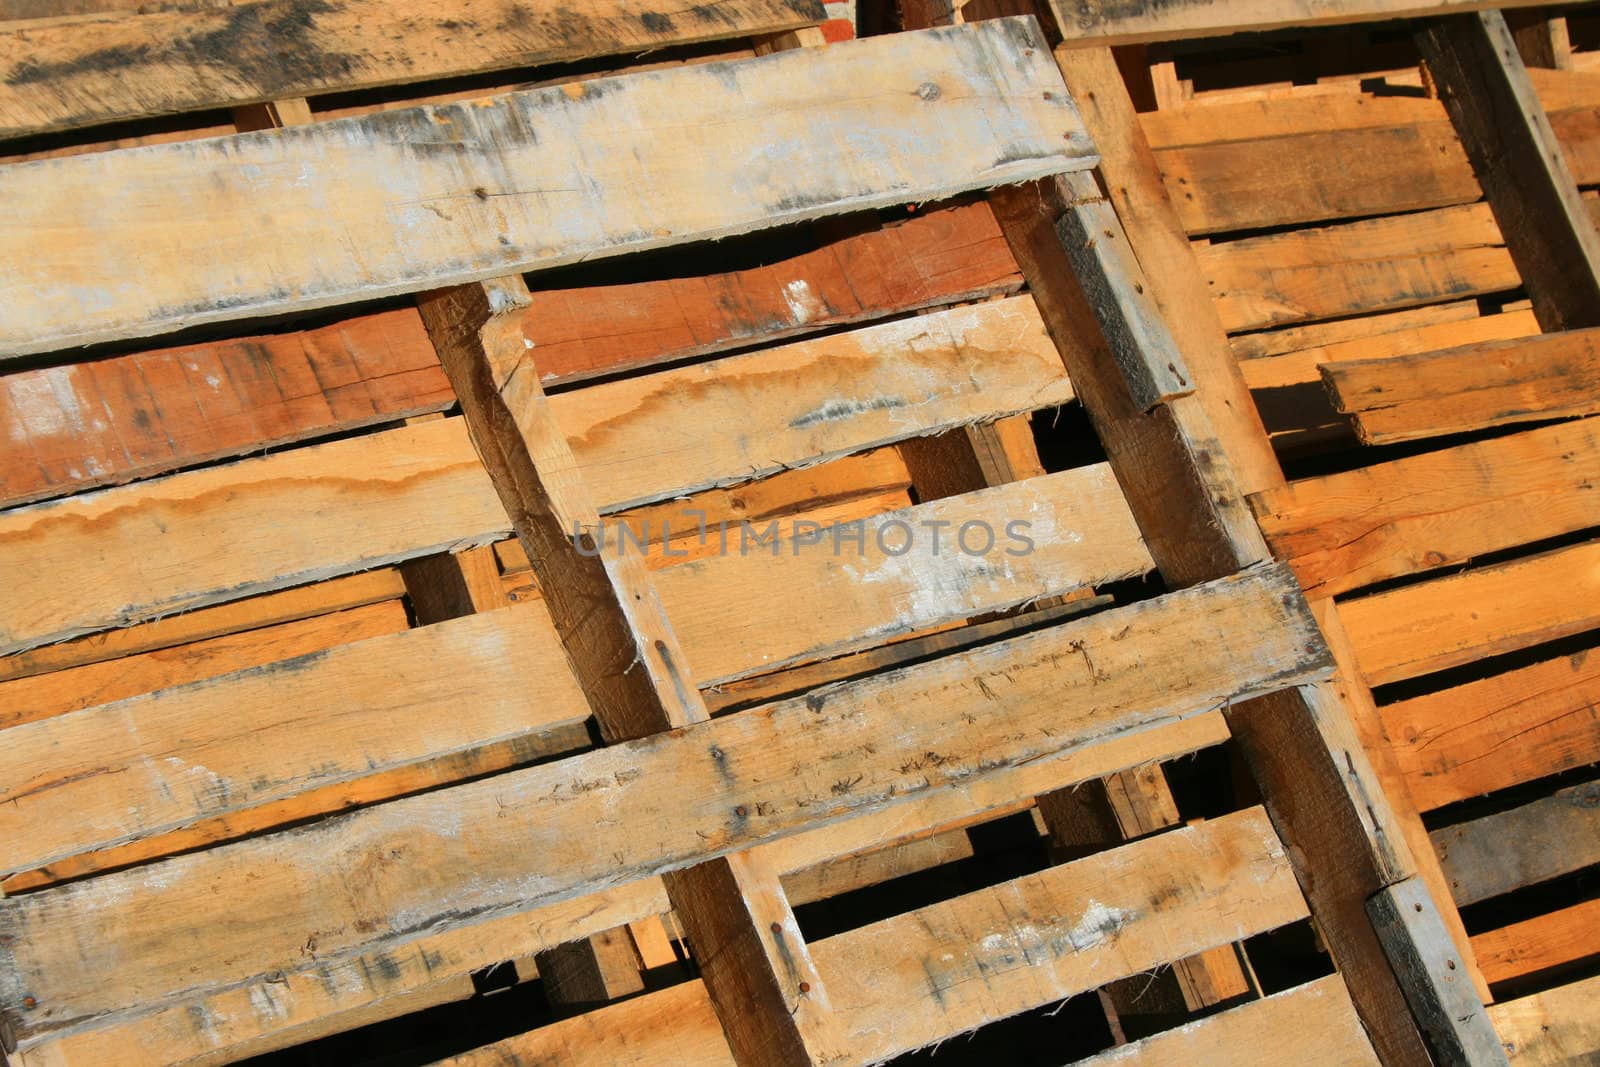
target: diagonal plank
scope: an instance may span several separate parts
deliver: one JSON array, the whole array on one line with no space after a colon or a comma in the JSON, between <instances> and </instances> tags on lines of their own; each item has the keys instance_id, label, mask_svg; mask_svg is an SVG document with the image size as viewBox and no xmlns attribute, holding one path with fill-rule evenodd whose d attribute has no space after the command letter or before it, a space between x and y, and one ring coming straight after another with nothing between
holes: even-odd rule
<instances>
[{"instance_id":1,"label":"diagonal plank","mask_svg":"<svg viewBox=\"0 0 1600 1067\"><path fill-rule=\"evenodd\" d=\"M109 12L88 18L11 24L0 33L0 138L185 111L222 107L658 49L673 45L786 31L823 21L826 13L818 0L734 0L696 6L651 0L591 0L579 12L556 0L453 0L444 4L374 0L250 0L204 11Z\"/></svg>"},{"instance_id":2,"label":"diagonal plank","mask_svg":"<svg viewBox=\"0 0 1600 1067\"><path fill-rule=\"evenodd\" d=\"M13 311L0 332L0 352L16 355L152 334L200 323L298 310L409 292L911 201L923 201L1093 164L1092 149L1034 23L1020 19L652 72L260 133L19 165L0 172L0 195L15 210L0 238L0 262L17 265L0 286Z\"/></svg>"},{"instance_id":3,"label":"diagonal plank","mask_svg":"<svg viewBox=\"0 0 1600 1067\"><path fill-rule=\"evenodd\" d=\"M1327 655L1290 575L1281 566L1267 566L1115 611L645 739L258 838L16 898L0 916L0 1002L13 1033L30 1038L202 987L228 988L277 970L292 971L566 899L948 789L974 791L989 774L1085 749L1123 734L1327 675ZM229 929L228 951L218 955L202 933L217 922ZM193 969L197 954L208 960L201 979Z\"/></svg>"},{"instance_id":4,"label":"diagonal plank","mask_svg":"<svg viewBox=\"0 0 1600 1067\"><path fill-rule=\"evenodd\" d=\"M172 476L0 515L0 565L10 596L0 603L0 651L341 574L463 544L502 538L510 526L459 419L445 419ZM585 480L606 512L629 500L664 499L1010 413L1064 401L1072 393L1031 300L1020 298L916 318L558 395L550 403L574 444ZM58 597L48 572L53 564L71 569L84 583L70 601ZM671 451L674 463L638 463L640 453ZM101 550L109 538L126 548L113 559Z\"/></svg>"}]
</instances>

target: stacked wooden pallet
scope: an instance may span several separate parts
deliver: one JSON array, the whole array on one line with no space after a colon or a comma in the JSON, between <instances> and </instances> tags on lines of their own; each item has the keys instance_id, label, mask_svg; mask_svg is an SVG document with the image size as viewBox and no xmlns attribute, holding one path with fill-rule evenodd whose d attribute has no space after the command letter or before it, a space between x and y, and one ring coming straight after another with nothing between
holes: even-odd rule
<instances>
[{"instance_id":1,"label":"stacked wooden pallet","mask_svg":"<svg viewBox=\"0 0 1600 1067\"><path fill-rule=\"evenodd\" d=\"M755 2L669 12L621 1L579 17L537 4L412 14L387 5L275 3L0 23L18 44L2 128L16 134L237 104L232 137L206 115L29 141L0 175L16 221L2 236L13 310L3 328L6 509L0 527L5 901L0 901L0 1012L7 1050L21 1063L223 1062L470 997L509 965L557 1004L466 1062L872 1062L1094 989L1124 1008L1118 980L1175 964L1184 1008L1229 1009L1118 1050L1122 1056L1278 1057L1284 1040L1337 1062L1427 1062L1413 1008L1460 1000L1410 842L1366 760L1308 605L1261 538L1117 219L1087 176L1095 152L1034 23L1014 20L816 49L816 4ZM794 906L973 854L967 829L1035 816L1062 859L834 931ZM1245 758L1246 798L1189 826L1154 763L1231 742ZM666 47L701 48L613 79L584 68L504 77L552 86L481 98L485 86L429 85L356 99L316 94ZM1340 973L1272 985L1250 973L1238 944L1311 916ZM1106 452L1045 474L1020 415L1073 402L1086 408ZM1104 609L1096 588L1152 572L1173 591ZM1394 930L1367 917L1371 899L1415 902ZM742 244L737 234L827 217L840 222ZM302 64L259 53L262 29L292 40ZM372 19L391 19L384 52L370 52ZM994 189L935 210L876 214Z\"/></svg>"},{"instance_id":2,"label":"stacked wooden pallet","mask_svg":"<svg viewBox=\"0 0 1600 1067\"><path fill-rule=\"evenodd\" d=\"M1159 305L1186 328L1179 341L1275 553L1294 566L1351 685L1352 708L1430 879L1463 909L1450 919L1467 969L1474 970L1508 1053L1519 1062L1592 1062L1600 1052L1596 934L1593 764L1600 756L1593 657L1596 628L1595 479L1599 367L1592 328L1600 314L1600 243L1595 240L1593 187L1600 87L1583 56L1561 46L1590 37L1581 8L1572 19L1515 16L1516 34L1493 12L1382 35L1379 48L1339 48L1357 30L1269 40L1252 55L1233 41L1168 44L1120 56L1132 93L1101 44L1166 41L1325 21L1326 7L1245 18L1219 4L1143 16L1090 4L1059 3L1063 69L1104 158L1103 173ZM1382 5L1351 6L1332 21L1382 17ZM1256 62L1258 82L1207 89ZM1251 394L1265 427L1252 425Z\"/></svg>"}]
</instances>

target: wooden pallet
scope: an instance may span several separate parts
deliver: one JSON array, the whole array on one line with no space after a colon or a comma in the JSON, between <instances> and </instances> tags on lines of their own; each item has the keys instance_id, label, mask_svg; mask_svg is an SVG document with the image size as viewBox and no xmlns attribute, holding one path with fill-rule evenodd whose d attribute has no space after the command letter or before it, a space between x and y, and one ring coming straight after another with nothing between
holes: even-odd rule
<instances>
[{"instance_id":1,"label":"wooden pallet","mask_svg":"<svg viewBox=\"0 0 1600 1067\"><path fill-rule=\"evenodd\" d=\"M1143 94L1149 110L1138 114L1109 56L1065 2L1056 7L1069 38L1058 55L1074 96L1099 102L1084 115L1103 157L1102 171L1155 295L1170 318L1191 324L1180 344L1276 555L1294 566L1340 664L1371 753L1431 879L1466 910L1453 921L1457 957L1476 972L1507 1054L1517 1063L1591 1062L1600 1052L1595 1016L1593 913L1592 772L1600 747L1588 667L1596 624L1593 473L1596 358L1592 349L1600 244L1594 240L1593 156L1600 87L1579 64L1529 45L1565 40L1565 27L1527 19L1516 39L1535 68L1524 68L1498 15L1436 23L1418 38L1445 99L1363 93L1360 78L1302 84ZM1207 24L1162 24L1167 39L1236 29L1233 11ZM1176 72L1205 78L1204 44L1185 48ZM1534 156L1570 167L1507 166ZM1513 97L1530 122L1505 121Z\"/></svg>"},{"instance_id":2,"label":"wooden pallet","mask_svg":"<svg viewBox=\"0 0 1600 1067\"><path fill-rule=\"evenodd\" d=\"M1372 893L1415 884L1412 851L1365 758L1312 616L1286 569L1273 564L1207 425L1206 398L1163 327L1115 216L1085 176L1094 150L1032 24L1009 22L811 50L813 6L748 4L717 38L768 34L732 65L690 65L295 126L295 95L371 85L362 74L307 70L298 82L175 84L164 58L121 75L138 109L84 113L48 93L16 131L219 105L260 105L261 133L98 152L51 146L0 173L23 212L8 261L28 263L4 350L26 360L0 381L9 452L0 533L7 781L0 998L7 1047L19 1063L222 1062L467 997L488 968L510 960L570 1006L636 995L468 1052L466 1060L872 1062L1093 989L1174 964L1186 1008L1237 1006L1119 1050L1120 1055L1237 1057L1291 1020L1294 1040L1342 1062L1426 1062L1395 968L1421 933L1381 941L1364 907ZM966 828L1031 810L1065 861L821 938L804 936L792 906L961 856ZM855 232L766 265L672 282L534 284L571 262L679 246L846 213ZM707 36L628 8L627 32L601 13L557 44L513 37L493 56L450 48L399 80L619 53ZM860 520L869 546L894 524L964 523L1027 515L1037 550L1004 558L830 552L818 524ZM1263 801L1186 827L1154 763L1231 740ZM1341 973L1264 996L1231 945L1313 917ZM778 519L776 555L725 555L682 533L621 559L579 552L573 529L691 530L695 512L714 522ZM1017 417L1070 402L1088 409L1108 459L1044 473ZM69 61L158 17L0 25ZM668 943L655 919L669 911L697 975L651 990L643 979ZM1154 571L1175 591L1102 609L1095 588ZM1013 185L884 227L859 213Z\"/></svg>"}]
</instances>

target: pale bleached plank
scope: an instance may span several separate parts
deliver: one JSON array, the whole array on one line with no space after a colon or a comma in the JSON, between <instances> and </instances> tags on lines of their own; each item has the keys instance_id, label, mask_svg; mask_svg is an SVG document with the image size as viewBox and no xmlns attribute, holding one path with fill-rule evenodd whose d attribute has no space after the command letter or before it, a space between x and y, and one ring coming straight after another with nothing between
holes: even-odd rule
<instances>
[{"instance_id":1,"label":"pale bleached plank","mask_svg":"<svg viewBox=\"0 0 1600 1067\"><path fill-rule=\"evenodd\" d=\"M1593 1064L1600 1056L1600 976L1594 976L1525 997L1492 1005L1488 1010L1514 1067L1569 1067Z\"/></svg>"},{"instance_id":2,"label":"pale bleached plank","mask_svg":"<svg viewBox=\"0 0 1600 1067\"><path fill-rule=\"evenodd\" d=\"M829 982L835 1009L854 1038L839 1067L881 1062L890 1052L929 1045L953 1034L1094 988L1170 960L1174 952L1285 925L1307 914L1290 866L1263 809L1253 808L892 917L818 942L813 951ZM553 1062L635 1067L680 1061L680 1048L694 1049L711 1063L725 1062L707 1000L697 983L687 983L576 1019L563 1021L448 1059L451 1067ZM1346 1002L1350 1028L1361 1032Z\"/></svg>"},{"instance_id":3,"label":"pale bleached plank","mask_svg":"<svg viewBox=\"0 0 1600 1067\"><path fill-rule=\"evenodd\" d=\"M140 1005L155 1006L184 993L233 988L274 971L300 971L315 960L334 961L692 864L940 789L970 789L989 774L1326 675L1329 661L1291 575L1276 564L1061 626L653 737L155 864L20 896L0 917L0 1003L11 1032L30 1039Z\"/></svg>"},{"instance_id":4,"label":"pale bleached plank","mask_svg":"<svg viewBox=\"0 0 1600 1067\"><path fill-rule=\"evenodd\" d=\"M134 1049L146 1062L181 1063L189 1067L222 1063L406 1012L414 995L510 957L523 958L559 942L658 914L669 905L660 879L648 879L533 911L512 914L432 934L392 951L383 949L299 971L265 976L245 985L169 1005L148 1013L25 1046L23 1067L66 1067L70 1064L107 1062ZM1056 759L1008 767L958 790L928 791L897 805L773 842L765 848L785 874L825 864L851 853L946 826L969 825L978 814L1020 796L1030 797L1145 763L1169 759L1227 741L1228 731L1218 711L1124 734Z\"/></svg>"},{"instance_id":5,"label":"pale bleached plank","mask_svg":"<svg viewBox=\"0 0 1600 1067\"><path fill-rule=\"evenodd\" d=\"M814 946L814 956L828 983L834 1006L848 1022L853 1063L874 1063L1016 1013L1050 1003L1191 954L1257 934L1304 917L1307 911L1285 852L1263 809L1255 808L1174 831L866 927Z\"/></svg>"},{"instance_id":6,"label":"pale bleached plank","mask_svg":"<svg viewBox=\"0 0 1600 1067\"><path fill-rule=\"evenodd\" d=\"M1120 1065L1193 1064L1227 1064L1231 1067L1280 1067L1286 1056L1296 1056L1324 1067L1370 1067L1379 1063L1339 975L1331 975L1142 1039L1079 1062L1078 1067L1116 1067Z\"/></svg>"},{"instance_id":7,"label":"pale bleached plank","mask_svg":"<svg viewBox=\"0 0 1600 1067\"><path fill-rule=\"evenodd\" d=\"M826 13L817 0L737 0L690 6L651 0L593 0L577 10L555 0L453 0L444 4L366 0L250 0L203 11L105 11L97 17L11 24L0 32L0 138L177 112L221 107L656 49L672 45L786 31L821 21Z\"/></svg>"},{"instance_id":8,"label":"pale bleached plank","mask_svg":"<svg viewBox=\"0 0 1600 1067\"><path fill-rule=\"evenodd\" d=\"M14 210L0 240L0 260L11 265L0 292L13 311L0 330L0 353L24 354L167 331L192 324L297 310L420 290L912 201L920 201L1093 165L1094 155L1035 25L1025 20L1002 21L603 79L460 104L431 106L253 134L24 164L0 171L0 195Z\"/></svg>"},{"instance_id":9,"label":"pale bleached plank","mask_svg":"<svg viewBox=\"0 0 1600 1067\"><path fill-rule=\"evenodd\" d=\"M0 610L0 652L505 536L511 527L459 419L445 419L125 486L0 515L0 571L16 570ZM554 396L550 405L573 441L581 472L604 511L637 501L663 499L869 448L877 444L1063 401L1072 395L1030 298L1017 298L908 320ZM61 598L51 572L74 575L77 595ZM672 462L649 462L652 452Z\"/></svg>"}]
</instances>

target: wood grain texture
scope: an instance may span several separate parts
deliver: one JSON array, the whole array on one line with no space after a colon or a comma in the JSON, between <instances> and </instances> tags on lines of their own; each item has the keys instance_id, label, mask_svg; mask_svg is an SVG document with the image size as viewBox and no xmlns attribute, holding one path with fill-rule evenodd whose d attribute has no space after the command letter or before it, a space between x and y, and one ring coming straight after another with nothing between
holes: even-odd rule
<instances>
[{"instance_id":1,"label":"wood grain texture","mask_svg":"<svg viewBox=\"0 0 1600 1067\"><path fill-rule=\"evenodd\" d=\"M1557 790L1554 794L1511 809L1436 830L1431 834L1458 905L1463 906L1502 895L1600 863L1600 782L1590 782Z\"/></svg>"},{"instance_id":2,"label":"wood grain texture","mask_svg":"<svg viewBox=\"0 0 1600 1067\"><path fill-rule=\"evenodd\" d=\"M1057 1001L1166 962L1295 921L1307 913L1287 859L1264 810L1256 808L1149 838L978 893L931 905L817 944L816 955L842 1017L847 1020L854 1063L874 1063L1017 1013Z\"/></svg>"},{"instance_id":3,"label":"wood grain texture","mask_svg":"<svg viewBox=\"0 0 1600 1067\"><path fill-rule=\"evenodd\" d=\"M104 12L99 17L1 26L0 138L179 112L214 108L650 50L680 44L782 31L823 21L824 9L813 0L746 0L690 9L644 0L605 0L578 12L547 0L520 0L508 5L479 0L458 0L443 8L365 0L255 0L204 11Z\"/></svg>"},{"instance_id":4,"label":"wood grain texture","mask_svg":"<svg viewBox=\"0 0 1600 1067\"><path fill-rule=\"evenodd\" d=\"M0 616L0 649L21 647L439 551L504 538L510 525L459 419L444 419L157 479L0 515L0 559L18 559L20 575ZM1067 399L1071 390L1028 298L1020 297L916 318L557 395L549 403L573 443L583 476L603 511L729 484L881 444ZM96 593L68 600L55 596L46 564L72 568ZM108 536L129 548L135 565L98 550ZM650 454L671 456L675 462L638 463ZM181 515L181 537L166 532Z\"/></svg>"},{"instance_id":5,"label":"wood grain texture","mask_svg":"<svg viewBox=\"0 0 1600 1067\"><path fill-rule=\"evenodd\" d=\"M349 318L327 327L206 343L0 376L0 507L149 476L199 463L444 408L455 401L414 309L399 309ZM1014 292L1022 282L987 205L980 202L922 212L892 226L851 235L797 256L745 270L688 278L534 291L523 319L524 333L535 345L543 381L552 386L718 351L737 345L878 318L927 306Z\"/></svg>"},{"instance_id":6,"label":"wood grain texture","mask_svg":"<svg viewBox=\"0 0 1600 1067\"><path fill-rule=\"evenodd\" d=\"M1600 1047L1600 976L1595 976L1529 996L1492 1005L1488 1010L1514 1067L1563 1067L1567 1065L1592 1063Z\"/></svg>"},{"instance_id":7,"label":"wood grain texture","mask_svg":"<svg viewBox=\"0 0 1600 1067\"><path fill-rule=\"evenodd\" d=\"M1381 712L1416 805L1424 811L1600 761L1600 656L1587 650L1384 706Z\"/></svg>"},{"instance_id":8,"label":"wood grain texture","mask_svg":"<svg viewBox=\"0 0 1600 1067\"><path fill-rule=\"evenodd\" d=\"M1282 568L1265 568L1138 605L678 731L264 837L18 898L6 912L2 1001L13 1032L28 1038L203 986L230 988L269 971L340 959L664 871L945 788L977 789L983 776L1324 674L1312 622ZM220 957L204 945L216 908L229 911L229 950ZM246 919L230 903L244 891L255 904ZM1202 633L1209 653L1200 660L1185 653ZM191 969L196 951L209 960L199 983ZM527 848L502 849L507 834L521 834ZM75 946L97 944L92 964ZM107 962L138 958L136 970Z\"/></svg>"},{"instance_id":9,"label":"wood grain texture","mask_svg":"<svg viewBox=\"0 0 1600 1067\"><path fill-rule=\"evenodd\" d=\"M288 311L421 290L911 201L922 201L1093 164L1092 150L1035 29L1021 19L603 79L455 105L433 106L214 140L23 164L0 171L0 192L22 206L0 255L22 268L0 290L30 314L9 319L0 336L0 352L22 354L161 332L192 324ZM265 231L256 205L264 189L273 197L272 257L258 255ZM774 136L774 114L808 115L792 135ZM141 262L138 282L107 265Z\"/></svg>"},{"instance_id":10,"label":"wood grain texture","mask_svg":"<svg viewBox=\"0 0 1600 1067\"><path fill-rule=\"evenodd\" d=\"M1527 287L1536 314L1546 332L1600 326L1600 235L1580 197L1576 179L1535 91L1503 13L1491 10L1428 21L1417 30L1415 39L1504 236L1510 254Z\"/></svg>"},{"instance_id":11,"label":"wood grain texture","mask_svg":"<svg viewBox=\"0 0 1600 1067\"><path fill-rule=\"evenodd\" d=\"M1252 496L1251 502L1276 555L1291 562L1309 595L1324 596L1350 591L1384 579L1430 571L1494 551L1600 525L1600 488L1593 476L1600 459L1600 422L1581 420L1290 483L1287 487Z\"/></svg>"},{"instance_id":12,"label":"wood grain texture","mask_svg":"<svg viewBox=\"0 0 1600 1067\"><path fill-rule=\"evenodd\" d=\"M1600 411L1600 330L1580 330L1515 340L1491 342L1396 359L1329 363L1321 367L1322 378L1338 411L1352 416L1362 443L1379 444L1459 433L1495 426L1591 414Z\"/></svg>"},{"instance_id":13,"label":"wood grain texture","mask_svg":"<svg viewBox=\"0 0 1600 1067\"><path fill-rule=\"evenodd\" d=\"M1239 936L1291 921L1306 914L1286 859L1263 811L1251 809L942 902L822 940L815 949L831 986L840 987L838 1011L854 1038L844 1064L878 1063L893 1050L919 1048L987 1022L1068 997L1166 960L1171 952L1202 948L1232 932ZM676 1026L688 1026L688 1048L712 1045L692 982L609 1009L608 1029L634 1035L627 1043L604 1038L591 1047L585 1040L596 1028L580 1020L564 1021L470 1052L448 1062L458 1067L548 1061L642 1065L676 1061ZM1202 857L1180 876L1180 857ZM675 1025L661 1024L668 1011ZM713 1050L709 1062L723 1062ZM1162 907L1148 905L1159 895Z\"/></svg>"},{"instance_id":14,"label":"wood grain texture","mask_svg":"<svg viewBox=\"0 0 1600 1067\"><path fill-rule=\"evenodd\" d=\"M309 330L204 343L0 376L0 506L134 479L307 438L444 409L455 401L412 313L395 310Z\"/></svg>"},{"instance_id":15,"label":"wood grain texture","mask_svg":"<svg viewBox=\"0 0 1600 1067\"><path fill-rule=\"evenodd\" d=\"M1589 542L1515 561L1489 566L1341 603L1363 675L1372 686L1411 678L1581 633L1600 625L1600 542Z\"/></svg>"},{"instance_id":16,"label":"wood grain texture","mask_svg":"<svg viewBox=\"0 0 1600 1067\"><path fill-rule=\"evenodd\" d=\"M1378 1062L1340 977L1331 975L1212 1015L1078 1062L1083 1067L1111 1067L1133 1064L1228 1062L1236 1067L1275 1067L1295 1049L1329 1067L1367 1067Z\"/></svg>"},{"instance_id":17,"label":"wood grain texture","mask_svg":"<svg viewBox=\"0 0 1600 1067\"><path fill-rule=\"evenodd\" d=\"M1069 46L1112 45L1225 35L1301 26L1317 26L1416 17L1494 7L1531 6L1531 0L1492 4L1479 0L1241 0L1051 0L1051 6Z\"/></svg>"},{"instance_id":18,"label":"wood grain texture","mask_svg":"<svg viewBox=\"0 0 1600 1067\"><path fill-rule=\"evenodd\" d=\"M1600 898L1554 911L1479 934L1472 938L1472 947L1485 977L1491 982L1505 982L1564 966L1600 953Z\"/></svg>"},{"instance_id":19,"label":"wood grain texture","mask_svg":"<svg viewBox=\"0 0 1600 1067\"><path fill-rule=\"evenodd\" d=\"M237 633L34 676L0 682L0 727L9 727L184 684L299 657L369 638L406 630L410 626L404 606L396 599Z\"/></svg>"},{"instance_id":20,"label":"wood grain texture","mask_svg":"<svg viewBox=\"0 0 1600 1067\"><path fill-rule=\"evenodd\" d=\"M1346 342L1373 339L1393 332L1476 319L1482 314L1476 300L1459 300L1324 322L1291 326L1237 335L1229 339L1230 347L1239 360L1251 360Z\"/></svg>"},{"instance_id":21,"label":"wood grain texture","mask_svg":"<svg viewBox=\"0 0 1600 1067\"><path fill-rule=\"evenodd\" d=\"M1392 309L1516 289L1521 281L1487 205L1477 204L1214 243L1196 250L1227 331L1234 332Z\"/></svg>"}]
</instances>

